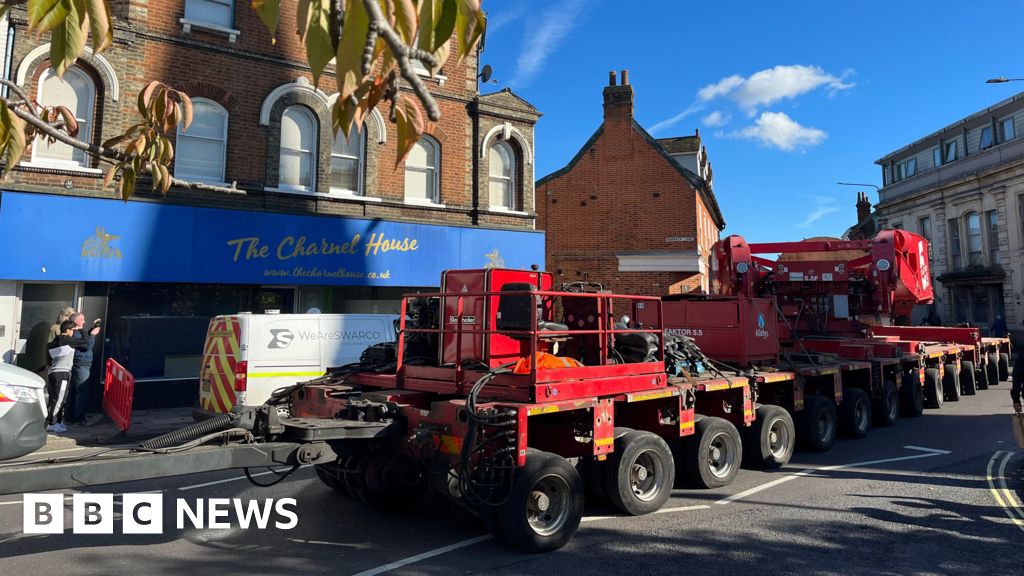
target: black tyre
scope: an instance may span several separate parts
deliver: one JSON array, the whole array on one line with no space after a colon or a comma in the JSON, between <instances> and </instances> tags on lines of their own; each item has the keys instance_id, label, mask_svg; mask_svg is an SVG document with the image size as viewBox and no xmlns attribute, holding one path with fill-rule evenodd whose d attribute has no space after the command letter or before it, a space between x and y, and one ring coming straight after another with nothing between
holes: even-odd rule
<instances>
[{"instance_id":1,"label":"black tyre","mask_svg":"<svg viewBox=\"0 0 1024 576\"><path fill-rule=\"evenodd\" d=\"M977 391L976 377L976 371L973 361L962 361L961 365L960 378L961 389L963 394L969 396L976 395Z\"/></svg>"},{"instance_id":2,"label":"black tyre","mask_svg":"<svg viewBox=\"0 0 1024 576\"><path fill-rule=\"evenodd\" d=\"M981 360L982 363L975 366L975 379L977 390L987 390L989 386L988 381L988 372L983 360Z\"/></svg>"},{"instance_id":3,"label":"black tyre","mask_svg":"<svg viewBox=\"0 0 1024 576\"><path fill-rule=\"evenodd\" d=\"M1009 370L1009 354L1000 352L998 355L998 375L1000 383L1008 381L1010 377Z\"/></svg>"},{"instance_id":4,"label":"black tyre","mask_svg":"<svg viewBox=\"0 0 1024 576\"><path fill-rule=\"evenodd\" d=\"M986 369L988 385L990 386L997 386L1000 382L998 362L999 364L999 354L993 352L987 354L987 362Z\"/></svg>"},{"instance_id":5,"label":"black tyre","mask_svg":"<svg viewBox=\"0 0 1024 576\"><path fill-rule=\"evenodd\" d=\"M743 447L744 461L748 466L769 469L778 468L788 463L795 449L796 433L794 421L789 412L780 406L770 405L762 405L757 408L755 422L745 430Z\"/></svg>"},{"instance_id":6,"label":"black tyre","mask_svg":"<svg viewBox=\"0 0 1024 576\"><path fill-rule=\"evenodd\" d=\"M840 429L844 436L857 439L865 437L869 433L872 416L870 397L865 391L858 388L843 388L843 400L838 408Z\"/></svg>"},{"instance_id":7,"label":"black tyre","mask_svg":"<svg viewBox=\"0 0 1024 576\"><path fill-rule=\"evenodd\" d=\"M341 475L338 471L338 466L334 464L319 464L314 466L315 475L321 480L321 482L334 491L340 494L351 497L342 480Z\"/></svg>"},{"instance_id":8,"label":"black tyre","mask_svg":"<svg viewBox=\"0 0 1024 576\"><path fill-rule=\"evenodd\" d=\"M606 489L605 477L608 466L608 461L599 461L592 458L583 458L577 468L584 481L586 498L588 502L603 505L610 504L609 495ZM633 428L617 427L614 430L614 437L616 441L616 452L618 452L618 441L628 433L633 432Z\"/></svg>"},{"instance_id":9,"label":"black tyre","mask_svg":"<svg viewBox=\"0 0 1024 576\"><path fill-rule=\"evenodd\" d=\"M960 401L961 397L961 386L959 374L955 363L946 363L944 366L944 372L942 380L944 396L947 401L954 402Z\"/></svg>"},{"instance_id":10,"label":"black tyre","mask_svg":"<svg viewBox=\"0 0 1024 576\"><path fill-rule=\"evenodd\" d=\"M650 513L662 507L671 495L675 477L675 465L672 453L667 443L660 437L650 432L642 431L631 431L616 440L616 449L606 462L604 470L605 492L611 505L615 508L630 515L637 516Z\"/></svg>"},{"instance_id":11,"label":"black tyre","mask_svg":"<svg viewBox=\"0 0 1024 576\"><path fill-rule=\"evenodd\" d=\"M901 411L903 416L910 417L918 417L922 415L924 408L924 396L918 370L912 369L904 373L903 380L903 385L901 389Z\"/></svg>"},{"instance_id":12,"label":"black tyre","mask_svg":"<svg viewBox=\"0 0 1024 576\"><path fill-rule=\"evenodd\" d=\"M696 423L694 435L684 440L681 453L676 462L682 467L686 478L694 485L705 488L716 488L728 485L733 481L741 468L742 458L742 442L736 427L727 420L716 417L703 417Z\"/></svg>"},{"instance_id":13,"label":"black tyre","mask_svg":"<svg viewBox=\"0 0 1024 576\"><path fill-rule=\"evenodd\" d=\"M883 382L880 398L873 402L872 411L875 425L884 427L894 425L898 419L900 412L900 396L895 383L889 380Z\"/></svg>"},{"instance_id":14,"label":"black tyre","mask_svg":"<svg viewBox=\"0 0 1024 576\"><path fill-rule=\"evenodd\" d=\"M421 500L428 490L427 480L416 460L407 456L382 452L367 457L360 464L358 473L350 476L349 484L356 497L371 509L392 512L400 512L412 509Z\"/></svg>"},{"instance_id":15,"label":"black tyre","mask_svg":"<svg viewBox=\"0 0 1024 576\"><path fill-rule=\"evenodd\" d=\"M832 401L824 397L815 395L807 395L804 401L804 409L798 414L796 422L797 428L797 437L802 447L810 451L821 452L829 450L836 440L838 424L838 417L835 405Z\"/></svg>"},{"instance_id":16,"label":"black tyre","mask_svg":"<svg viewBox=\"0 0 1024 576\"><path fill-rule=\"evenodd\" d=\"M941 380L938 368L929 367L925 369L924 381L924 388L925 408L936 409L941 407L944 399Z\"/></svg>"},{"instance_id":17,"label":"black tyre","mask_svg":"<svg viewBox=\"0 0 1024 576\"><path fill-rule=\"evenodd\" d=\"M526 465L518 470L508 498L499 508L497 517L501 534L508 543L526 552L537 553L559 549L572 538L579 526L584 508L584 488L582 479L574 467L559 455L530 449L527 455Z\"/></svg>"}]
</instances>

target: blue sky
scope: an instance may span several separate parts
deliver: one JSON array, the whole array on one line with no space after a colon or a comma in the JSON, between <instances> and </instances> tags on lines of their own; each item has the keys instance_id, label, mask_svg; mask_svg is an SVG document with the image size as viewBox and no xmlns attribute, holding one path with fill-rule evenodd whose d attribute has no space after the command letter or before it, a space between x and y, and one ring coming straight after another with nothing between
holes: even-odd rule
<instances>
[{"instance_id":1,"label":"blue sky","mask_svg":"<svg viewBox=\"0 0 1024 576\"><path fill-rule=\"evenodd\" d=\"M987 86L984 79L995 76L1024 77L1024 59L1014 31L1024 15L1024 3L1009 1L956 2L943 0L904 2L680 2L668 0L484 0L490 23L482 63L491 64L498 84L483 91L510 87L544 113L536 129L536 174L538 178L564 166L602 121L602 92L610 70L628 69L634 90L637 121L657 137L687 135L699 127L714 168L715 191L728 224L726 232L741 234L753 241L790 240L819 235L840 235L854 221L857 188L836 186L837 181L881 184L881 172L874 160L960 118L1023 90L1024 82ZM874 188L865 189L876 202Z\"/></svg>"}]
</instances>

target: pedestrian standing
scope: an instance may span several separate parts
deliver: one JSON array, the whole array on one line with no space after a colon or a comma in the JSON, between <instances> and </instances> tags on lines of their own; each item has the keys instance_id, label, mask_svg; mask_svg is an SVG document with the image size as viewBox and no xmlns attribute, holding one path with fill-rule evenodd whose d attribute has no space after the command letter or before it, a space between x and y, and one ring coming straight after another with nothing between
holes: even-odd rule
<instances>
[{"instance_id":1,"label":"pedestrian standing","mask_svg":"<svg viewBox=\"0 0 1024 576\"><path fill-rule=\"evenodd\" d=\"M1014 410L1019 414L1022 410L1022 394L1024 394L1024 353L1019 352L1014 363L1012 378L1012 387L1010 392Z\"/></svg>"},{"instance_id":2,"label":"pedestrian standing","mask_svg":"<svg viewBox=\"0 0 1024 576\"><path fill-rule=\"evenodd\" d=\"M84 423L89 398L88 384L93 358L93 348L95 344L95 338L100 332L100 320L96 319L87 333L85 329L85 317L84 313L78 313L74 318L74 331L72 337L72 345L75 349L71 378L71 389L74 395L74 399L69 420L74 424Z\"/></svg>"},{"instance_id":3,"label":"pedestrian standing","mask_svg":"<svg viewBox=\"0 0 1024 576\"><path fill-rule=\"evenodd\" d=\"M59 313L56 321L50 328L50 329L47 341L46 340L48 346L56 337L60 335L60 327L63 322L69 320L73 320L73 317L76 313L74 309L70 307L63 307Z\"/></svg>"},{"instance_id":4,"label":"pedestrian standing","mask_svg":"<svg viewBox=\"0 0 1024 576\"><path fill-rule=\"evenodd\" d=\"M50 342L48 349L47 394L47 431L61 433L68 431L64 422L68 391L74 359L75 347L73 340L74 322L66 319L59 327L59 334Z\"/></svg>"},{"instance_id":5,"label":"pedestrian standing","mask_svg":"<svg viewBox=\"0 0 1024 576\"><path fill-rule=\"evenodd\" d=\"M1004 319L1001 315L997 315L996 318L990 328L990 336L995 337L1002 338L1006 336L1007 332L1007 327L1006 323Z\"/></svg>"}]
</instances>

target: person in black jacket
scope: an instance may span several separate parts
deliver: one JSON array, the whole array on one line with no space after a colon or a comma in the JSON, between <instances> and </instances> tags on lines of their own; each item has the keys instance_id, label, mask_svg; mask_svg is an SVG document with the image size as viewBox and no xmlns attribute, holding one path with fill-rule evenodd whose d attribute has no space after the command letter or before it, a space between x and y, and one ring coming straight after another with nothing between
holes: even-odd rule
<instances>
[{"instance_id":1,"label":"person in black jacket","mask_svg":"<svg viewBox=\"0 0 1024 576\"><path fill-rule=\"evenodd\" d=\"M72 336L75 350L74 359L71 375L71 390L75 396L70 406L70 422L74 424L84 423L89 396L88 382L93 361L93 350L96 337L100 331L99 319L95 320L91 328L87 331L85 327L85 316L81 312L72 317L75 328Z\"/></svg>"},{"instance_id":2,"label":"person in black jacket","mask_svg":"<svg viewBox=\"0 0 1024 576\"><path fill-rule=\"evenodd\" d=\"M75 353L86 348L87 343L75 340L73 336L74 322L66 319L59 327L59 333L48 345L47 361L48 365L47 376L47 430L51 432L62 433L67 431L64 421L68 390Z\"/></svg>"},{"instance_id":3,"label":"person in black jacket","mask_svg":"<svg viewBox=\"0 0 1024 576\"><path fill-rule=\"evenodd\" d=\"M1011 394L1014 410L1019 413L1022 411L1021 399L1024 392L1024 353L1018 352L1013 369Z\"/></svg>"}]
</instances>

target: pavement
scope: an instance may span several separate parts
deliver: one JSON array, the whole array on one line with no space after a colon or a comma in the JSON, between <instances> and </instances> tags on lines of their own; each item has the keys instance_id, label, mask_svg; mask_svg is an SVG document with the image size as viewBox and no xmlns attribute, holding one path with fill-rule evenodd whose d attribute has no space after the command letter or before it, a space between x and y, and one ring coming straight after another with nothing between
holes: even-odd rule
<instances>
[{"instance_id":1,"label":"pavement","mask_svg":"<svg viewBox=\"0 0 1024 576\"><path fill-rule=\"evenodd\" d=\"M59 435L50 432L45 450L66 449L77 446L94 446L143 440L178 429L193 422L191 407L168 408L132 411L129 429L123 434L111 419L104 414L86 414L87 423L83 425L68 425L68 431Z\"/></svg>"},{"instance_id":2,"label":"pavement","mask_svg":"<svg viewBox=\"0 0 1024 576\"><path fill-rule=\"evenodd\" d=\"M445 501L431 497L401 515L372 511L324 486L307 466L266 489L251 485L238 470L88 488L88 492L120 493L150 491L163 495L164 517L161 535L123 534L117 519L114 534L72 534L70 517L62 534L23 535L21 495L0 496L0 572L22 576L98 574L132 576L201 573L209 575L288 574L404 574L557 574L561 575L702 573L735 574L887 574L1024 575L1024 453L1015 448L1010 427L1008 384L1003 384L914 419L904 418L891 428L873 428L864 440L841 440L829 453L798 453L786 468L771 471L743 470L733 485L715 490L676 489L666 506L656 514L632 518L591 505L575 538L563 550L531 556L509 548L473 523L460 522ZM200 529L188 524L178 527L175 509L183 504L191 509L213 503L218 497L258 503L291 498L298 523L291 530L274 527L284 516L272 513L267 528L241 528L234 511L227 529ZM254 478L262 482L276 478L270 471ZM65 491L69 513L72 490Z\"/></svg>"}]
</instances>

